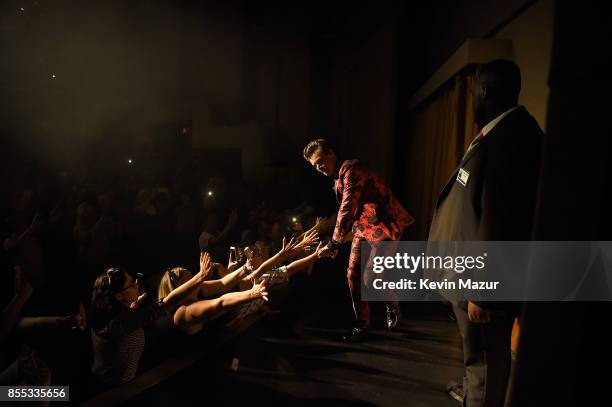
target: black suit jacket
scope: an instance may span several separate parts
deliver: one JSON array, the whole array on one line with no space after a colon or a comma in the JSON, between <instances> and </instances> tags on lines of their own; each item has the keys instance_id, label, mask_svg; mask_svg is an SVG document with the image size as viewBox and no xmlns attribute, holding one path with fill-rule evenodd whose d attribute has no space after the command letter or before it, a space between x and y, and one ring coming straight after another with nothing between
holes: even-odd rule
<instances>
[{"instance_id":1,"label":"black suit jacket","mask_svg":"<svg viewBox=\"0 0 612 407\"><path fill-rule=\"evenodd\" d=\"M536 197L543 138L543 134L535 119L522 106L505 117L483 138L468 151L438 197L430 230L429 241L495 241L530 240ZM485 308L492 309L516 310L516 305L486 302L479 304ZM464 186L457 178L460 169L467 171L469 176Z\"/></svg>"}]
</instances>

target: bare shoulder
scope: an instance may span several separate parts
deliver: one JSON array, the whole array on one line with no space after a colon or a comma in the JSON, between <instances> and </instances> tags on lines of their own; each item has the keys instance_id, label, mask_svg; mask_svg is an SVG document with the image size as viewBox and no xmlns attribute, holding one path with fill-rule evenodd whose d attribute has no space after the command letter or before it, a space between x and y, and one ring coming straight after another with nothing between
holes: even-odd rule
<instances>
[{"instance_id":1,"label":"bare shoulder","mask_svg":"<svg viewBox=\"0 0 612 407\"><path fill-rule=\"evenodd\" d=\"M190 308L193 304L188 305L183 305L179 307L176 311L174 315L174 323L177 328L182 332L188 335L192 335L198 333L202 328L204 323L199 321L190 314Z\"/></svg>"},{"instance_id":2,"label":"bare shoulder","mask_svg":"<svg viewBox=\"0 0 612 407\"><path fill-rule=\"evenodd\" d=\"M183 305L181 305L175 310L173 318L174 324L179 327L186 322L187 314L187 306Z\"/></svg>"}]
</instances>

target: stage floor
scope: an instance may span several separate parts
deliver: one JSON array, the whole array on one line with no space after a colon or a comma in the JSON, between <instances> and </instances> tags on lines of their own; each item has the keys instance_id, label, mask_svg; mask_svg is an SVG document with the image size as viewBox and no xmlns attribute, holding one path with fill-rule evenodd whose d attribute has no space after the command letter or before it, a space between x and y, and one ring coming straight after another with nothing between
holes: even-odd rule
<instances>
[{"instance_id":1,"label":"stage floor","mask_svg":"<svg viewBox=\"0 0 612 407\"><path fill-rule=\"evenodd\" d=\"M332 405L336 406L353 405L424 407L455 407L461 405L444 393L447 381L460 379L462 375L460 338L454 321L450 319L446 310L438 305L426 307L420 304L419 317L406 315L396 330L389 332L381 328L374 329L368 342L348 345L338 340L344 330L333 326L333 320L323 318L319 312L300 316L283 313L269 316L225 349L210 359L196 363L193 367L152 389L137 399L150 405L162 405L179 401L181 405L196 405L209 404L232 405L249 404L307 406ZM383 321L374 321L379 327Z\"/></svg>"}]
</instances>

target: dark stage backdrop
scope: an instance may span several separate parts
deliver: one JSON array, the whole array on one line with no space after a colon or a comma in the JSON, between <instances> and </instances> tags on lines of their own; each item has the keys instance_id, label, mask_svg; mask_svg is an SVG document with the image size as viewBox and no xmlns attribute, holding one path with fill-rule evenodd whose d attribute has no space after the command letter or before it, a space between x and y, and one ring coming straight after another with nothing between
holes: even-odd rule
<instances>
[{"instance_id":1,"label":"dark stage backdrop","mask_svg":"<svg viewBox=\"0 0 612 407\"><path fill-rule=\"evenodd\" d=\"M534 239L543 240L612 240L611 220L610 135L609 113L611 104L609 98L611 89L610 42L612 31L608 14L602 2L580 7L564 2L557 2L553 51L549 81L550 89L548 112L547 132ZM592 302L588 303L528 303L525 307L511 406L589 406L609 404L609 368L611 359L609 326L612 302ZM589 272L583 284L605 284L605 275Z\"/></svg>"}]
</instances>

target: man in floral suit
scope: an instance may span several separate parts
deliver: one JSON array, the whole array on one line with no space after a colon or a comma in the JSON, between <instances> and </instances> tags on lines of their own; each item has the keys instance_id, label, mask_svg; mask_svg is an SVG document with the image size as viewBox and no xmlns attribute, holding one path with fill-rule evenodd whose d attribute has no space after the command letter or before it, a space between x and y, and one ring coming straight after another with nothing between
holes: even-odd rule
<instances>
[{"instance_id":1,"label":"man in floral suit","mask_svg":"<svg viewBox=\"0 0 612 407\"><path fill-rule=\"evenodd\" d=\"M335 176L334 188L337 200L340 206L332 239L320 255L335 257L339 246L346 241L351 240L351 251L347 271L348 282L355 314L356 323L349 333L342 338L346 341L351 342L363 339L370 326L370 310L368 302L361 300L361 243L365 241L371 246L368 265L376 254L378 241L399 241L405 228L414 222L413 218L401 205L387 186L372 172L357 160L346 160L340 165L335 153L326 139L317 139L309 143L304 149L303 156L317 171L329 177ZM387 317L386 321L388 329L394 329L400 317L400 309L397 301L386 302ZM371 273L365 272L363 278L366 285L371 284Z\"/></svg>"}]
</instances>

